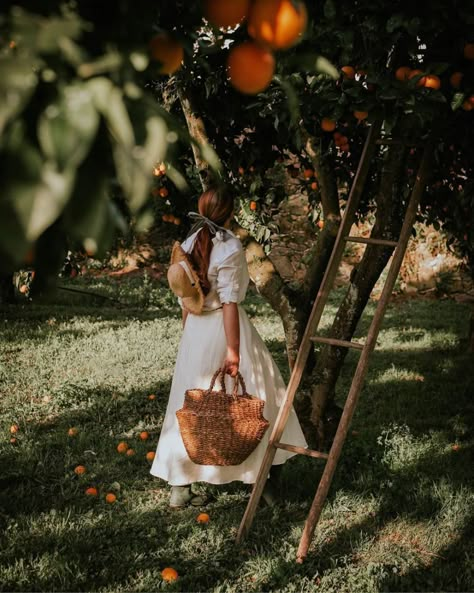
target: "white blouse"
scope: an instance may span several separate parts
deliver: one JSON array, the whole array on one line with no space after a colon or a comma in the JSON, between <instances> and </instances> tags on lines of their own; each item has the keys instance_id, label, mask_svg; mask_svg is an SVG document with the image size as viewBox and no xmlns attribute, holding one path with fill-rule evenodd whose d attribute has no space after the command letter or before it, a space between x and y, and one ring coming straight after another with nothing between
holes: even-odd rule
<instances>
[{"instance_id":1,"label":"white blouse","mask_svg":"<svg viewBox=\"0 0 474 593\"><path fill-rule=\"evenodd\" d=\"M208 273L208 277L210 284L210 291L205 298L203 311L209 311L219 308L224 303L239 303L244 300L249 282L249 274L244 252L241 241L229 230L227 240L223 241L219 234L212 239L213 247L211 252ZM188 253L192 250L196 238L201 229L199 229L182 243L183 250Z\"/></svg>"}]
</instances>

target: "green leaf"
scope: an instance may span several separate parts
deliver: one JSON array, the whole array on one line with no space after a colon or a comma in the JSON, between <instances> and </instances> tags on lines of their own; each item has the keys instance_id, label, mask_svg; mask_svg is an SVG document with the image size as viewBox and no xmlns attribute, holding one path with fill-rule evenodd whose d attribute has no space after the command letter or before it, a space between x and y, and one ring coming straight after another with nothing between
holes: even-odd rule
<instances>
[{"instance_id":1,"label":"green leaf","mask_svg":"<svg viewBox=\"0 0 474 593\"><path fill-rule=\"evenodd\" d=\"M50 104L41 115L38 122L38 139L43 153L47 159L56 162L59 170L67 168L77 168L86 156L96 135L99 123L99 115L91 99L91 94L84 83L75 83L60 89L57 102Z\"/></svg>"},{"instance_id":2,"label":"green leaf","mask_svg":"<svg viewBox=\"0 0 474 593\"><path fill-rule=\"evenodd\" d=\"M25 56L10 56L0 55L0 138L7 123L18 115L23 109L31 97L36 87L38 80L35 70L41 65L40 60Z\"/></svg>"},{"instance_id":3,"label":"green leaf","mask_svg":"<svg viewBox=\"0 0 474 593\"><path fill-rule=\"evenodd\" d=\"M455 93L451 102L451 107L453 111L455 111L461 107L463 103L465 98L465 94L461 92L456 92L458 93Z\"/></svg>"}]
</instances>

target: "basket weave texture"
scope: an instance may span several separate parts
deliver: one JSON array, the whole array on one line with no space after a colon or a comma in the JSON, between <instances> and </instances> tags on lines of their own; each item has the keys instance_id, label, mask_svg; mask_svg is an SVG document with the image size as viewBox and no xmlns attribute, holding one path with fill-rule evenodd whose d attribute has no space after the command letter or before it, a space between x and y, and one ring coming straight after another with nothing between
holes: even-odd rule
<instances>
[{"instance_id":1,"label":"basket weave texture","mask_svg":"<svg viewBox=\"0 0 474 593\"><path fill-rule=\"evenodd\" d=\"M176 412L181 434L187 453L193 462L200 465L212 465L223 466L238 465L244 461L259 444L268 428L269 422L263 417L264 401L247 393L245 383L240 373L237 374L232 394L225 393L224 376L224 369L218 369L212 378L209 389L191 389L186 391L183 407ZM221 387L219 391L214 390L215 383L219 376ZM242 394L238 394L239 383L242 389Z\"/></svg>"}]
</instances>

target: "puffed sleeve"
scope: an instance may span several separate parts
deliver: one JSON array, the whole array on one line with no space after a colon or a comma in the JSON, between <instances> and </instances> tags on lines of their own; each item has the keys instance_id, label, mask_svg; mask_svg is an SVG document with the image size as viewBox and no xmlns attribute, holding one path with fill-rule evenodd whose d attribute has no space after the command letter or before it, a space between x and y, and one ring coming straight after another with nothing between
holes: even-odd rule
<instances>
[{"instance_id":1,"label":"puffed sleeve","mask_svg":"<svg viewBox=\"0 0 474 593\"><path fill-rule=\"evenodd\" d=\"M217 266L217 284L216 288L221 304L234 302L237 303L241 301L240 292L242 276L243 252L241 245L227 255Z\"/></svg>"}]
</instances>

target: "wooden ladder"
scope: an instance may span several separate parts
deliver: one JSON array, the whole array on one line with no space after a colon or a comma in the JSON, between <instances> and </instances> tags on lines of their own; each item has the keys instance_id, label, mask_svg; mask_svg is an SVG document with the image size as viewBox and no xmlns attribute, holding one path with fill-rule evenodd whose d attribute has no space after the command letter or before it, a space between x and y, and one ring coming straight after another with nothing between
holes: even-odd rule
<instances>
[{"instance_id":1,"label":"wooden ladder","mask_svg":"<svg viewBox=\"0 0 474 593\"><path fill-rule=\"evenodd\" d=\"M381 123L377 122L370 127L331 256L305 330L287 388L284 400L275 424L249 501L237 535L237 542L242 541L249 531L277 449L281 449L327 461L305 524L297 553L297 562L304 562L332 480L367 371L370 356L374 349L382 321L403 259L416 217L418 207L430 168L434 142L427 140L407 207L402 227L398 241L385 239L354 237L349 235L369 170L376 146L382 144L400 144L401 148L409 145L400 140L380 137ZM295 446L280 441L288 419L293 403L313 342L355 349L361 353L334 440L328 454L323 452ZM395 249L381 295L364 344L355 342L317 336L316 331L335 279L347 242L354 242L395 247Z\"/></svg>"}]
</instances>

